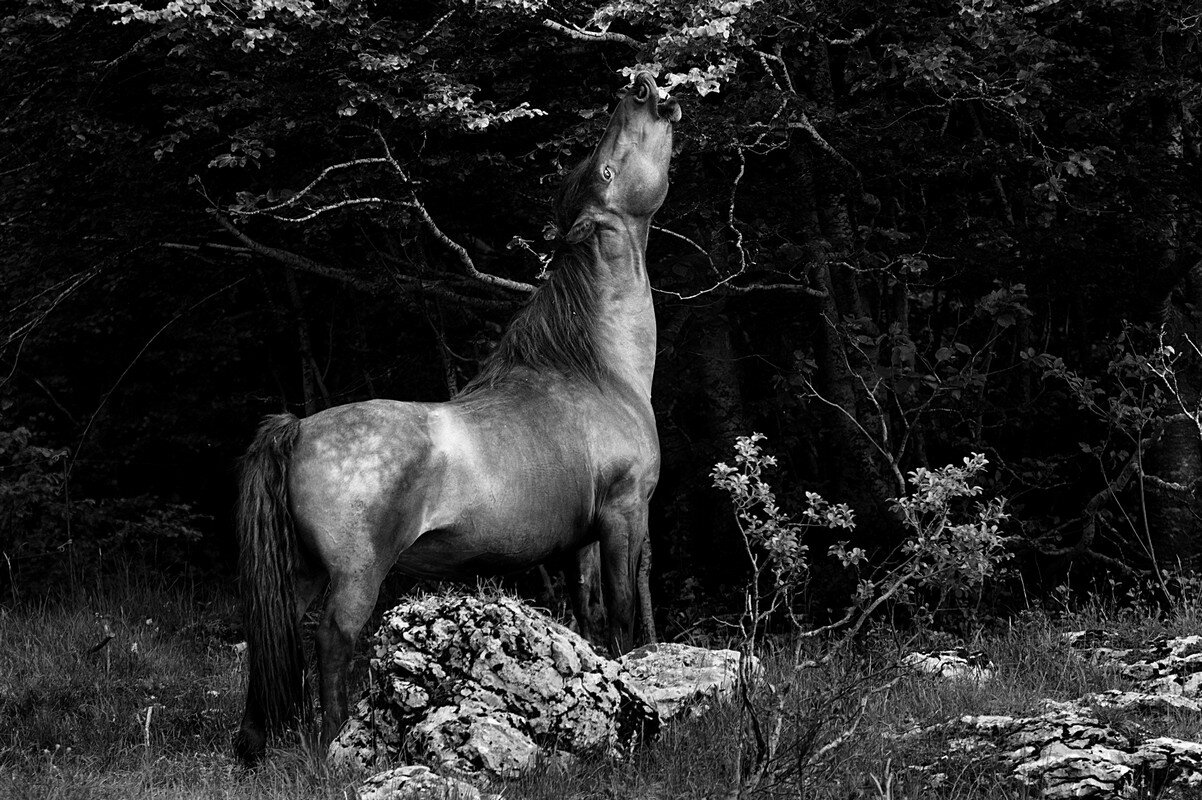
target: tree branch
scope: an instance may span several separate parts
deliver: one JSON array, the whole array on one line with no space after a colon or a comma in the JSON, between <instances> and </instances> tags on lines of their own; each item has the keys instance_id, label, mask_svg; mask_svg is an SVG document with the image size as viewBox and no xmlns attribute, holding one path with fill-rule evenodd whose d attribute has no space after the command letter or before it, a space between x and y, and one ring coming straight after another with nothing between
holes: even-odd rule
<instances>
[{"instance_id":1,"label":"tree branch","mask_svg":"<svg viewBox=\"0 0 1202 800\"><path fill-rule=\"evenodd\" d=\"M612 42L625 44L634 47L640 47L642 42L624 34L608 32L588 31L575 26L567 26L549 19L541 21L542 26L573 39L599 43Z\"/></svg>"},{"instance_id":2,"label":"tree branch","mask_svg":"<svg viewBox=\"0 0 1202 800\"><path fill-rule=\"evenodd\" d=\"M254 253L271 259L289 268L336 280L364 291L375 292L381 288L383 281L364 278L351 272L327 265L293 252L268 246L254 240L237 228L222 215L217 214L217 219L223 227L245 244L245 248L215 245L209 245L247 253ZM395 288L404 296L422 293L446 298L471 306L490 309L507 310L512 308L513 303L502 300L493 300L456 292L441 281L432 281L388 271ZM188 245L174 245L180 249L186 249Z\"/></svg>"},{"instance_id":3,"label":"tree branch","mask_svg":"<svg viewBox=\"0 0 1202 800\"><path fill-rule=\"evenodd\" d=\"M258 211L249 213L254 214L265 213L272 218L278 221L288 223L302 223L313 219L321 215L341 208L360 205L398 205L409 206L409 203L378 197L360 197L358 198L350 198L316 208L306 215L299 217L285 217L277 214Z\"/></svg>"},{"instance_id":4,"label":"tree branch","mask_svg":"<svg viewBox=\"0 0 1202 800\"><path fill-rule=\"evenodd\" d=\"M747 294L764 291L775 291L798 292L814 298L827 298L827 291L803 284L777 283L767 284L753 283L746 286L741 286L733 284L728 284L724 288L733 294Z\"/></svg>"},{"instance_id":5,"label":"tree branch","mask_svg":"<svg viewBox=\"0 0 1202 800\"><path fill-rule=\"evenodd\" d=\"M867 28L856 29L852 35L848 37L833 39L827 41L827 46L853 46L861 41L880 27L880 23L875 23ZM1054 2L1059 0L1053 0Z\"/></svg>"},{"instance_id":6,"label":"tree branch","mask_svg":"<svg viewBox=\"0 0 1202 800\"><path fill-rule=\"evenodd\" d=\"M210 242L198 245L194 245L174 242L163 242L159 245L166 249L179 250L195 254L202 254L208 250L218 250L227 252L237 257L248 257L253 254L249 247L241 247Z\"/></svg>"},{"instance_id":7,"label":"tree branch","mask_svg":"<svg viewBox=\"0 0 1202 800\"><path fill-rule=\"evenodd\" d=\"M265 213L269 213L293 206L315 189L328 175L336 171L364 165L379 164L386 164L388 159L377 157L355 159L326 167L318 176L302 189L284 201L265 208L243 213L247 215Z\"/></svg>"},{"instance_id":8,"label":"tree branch","mask_svg":"<svg viewBox=\"0 0 1202 800\"><path fill-rule=\"evenodd\" d=\"M453 240L440 229L423 204L413 195L409 205L414 208L431 234L455 254L470 276L483 283L512 291L527 293L532 293L536 287L520 281L515 281L479 271L465 248Z\"/></svg>"},{"instance_id":9,"label":"tree branch","mask_svg":"<svg viewBox=\"0 0 1202 800\"><path fill-rule=\"evenodd\" d=\"M271 259L291 268L334 279L367 291L373 291L379 288L379 282L368 280L350 272L326 265L290 251L268 246L252 239L232 224L224 215L215 214L219 223L236 238L241 241L253 252Z\"/></svg>"},{"instance_id":10,"label":"tree branch","mask_svg":"<svg viewBox=\"0 0 1202 800\"><path fill-rule=\"evenodd\" d=\"M407 294L427 294L444 298L475 307L500 310L512 310L515 302L478 297L458 292L442 281L433 281L397 273L390 273L398 291Z\"/></svg>"},{"instance_id":11,"label":"tree branch","mask_svg":"<svg viewBox=\"0 0 1202 800\"><path fill-rule=\"evenodd\" d=\"M859 180L861 171L827 141L815 127L803 110L799 110L800 118L796 120L785 123L786 128L803 130L808 134L819 148Z\"/></svg>"},{"instance_id":12,"label":"tree branch","mask_svg":"<svg viewBox=\"0 0 1202 800\"><path fill-rule=\"evenodd\" d=\"M767 53L763 51L756 50L755 52L759 59L765 71L772 79L775 86L779 91L784 92L785 90L777 80L775 74L768 64L769 60L777 63L785 80L788 93L796 95L796 91L785 63L782 57L777 53Z\"/></svg>"},{"instance_id":13,"label":"tree branch","mask_svg":"<svg viewBox=\"0 0 1202 800\"><path fill-rule=\"evenodd\" d=\"M531 293L537 288L529 284L504 278L479 271L467 250L444 233L437 224L417 196L415 192L411 191L408 205L416 211L431 234L455 254L470 276L483 283L516 292ZM408 175L395 159L382 133L377 128L374 132L384 148L386 163L407 183L411 183Z\"/></svg>"}]
</instances>

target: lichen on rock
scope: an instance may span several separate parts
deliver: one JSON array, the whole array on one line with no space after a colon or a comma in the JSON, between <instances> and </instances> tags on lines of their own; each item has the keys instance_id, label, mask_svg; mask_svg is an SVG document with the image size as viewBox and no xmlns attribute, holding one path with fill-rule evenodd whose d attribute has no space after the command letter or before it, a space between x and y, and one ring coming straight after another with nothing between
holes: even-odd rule
<instances>
[{"instance_id":1,"label":"lichen on rock","mask_svg":"<svg viewBox=\"0 0 1202 800\"><path fill-rule=\"evenodd\" d=\"M995 715L969 716L916 731L906 737L943 738L947 743L947 754L924 770L935 773L948 773L958 770L957 762L969 754L978 770L982 760L993 760L999 768L1040 797L1055 800L1063 798L1130 798L1147 796L1148 787L1155 787L1160 798L1186 798L1202 784L1202 744L1166 737L1143 739L1137 729L1129 732L1118 731L1071 702L1051 704L1052 709L1038 716L1015 717Z\"/></svg>"},{"instance_id":2,"label":"lichen on rock","mask_svg":"<svg viewBox=\"0 0 1202 800\"><path fill-rule=\"evenodd\" d=\"M1074 648L1082 652L1095 664L1117 667L1121 674L1135 682L1137 690L1152 694L1172 694L1194 697L1202 696L1202 636L1162 637L1143 643L1131 643L1116 634L1096 629L1071 632L1064 635L1065 640Z\"/></svg>"},{"instance_id":3,"label":"lichen on rock","mask_svg":"<svg viewBox=\"0 0 1202 800\"><path fill-rule=\"evenodd\" d=\"M981 683L992 680L996 667L983 651L971 651L963 647L951 649L910 653L902 659L901 664L916 672L951 681L966 681Z\"/></svg>"},{"instance_id":4,"label":"lichen on rock","mask_svg":"<svg viewBox=\"0 0 1202 800\"><path fill-rule=\"evenodd\" d=\"M365 780L357 790L358 800L499 800L497 795L484 795L474 786L451 776L441 776L422 765L408 765L376 774Z\"/></svg>"},{"instance_id":5,"label":"lichen on rock","mask_svg":"<svg viewBox=\"0 0 1202 800\"><path fill-rule=\"evenodd\" d=\"M733 650L710 650L683 644L659 643L640 647L621 657L619 663L636 689L655 706L662 720L668 721L686 711L696 715L702 713L712 704L732 697L737 684L741 653ZM750 655L747 667L753 675L762 671L757 658Z\"/></svg>"},{"instance_id":6,"label":"lichen on rock","mask_svg":"<svg viewBox=\"0 0 1202 800\"><path fill-rule=\"evenodd\" d=\"M581 637L512 598L441 594L410 600L388 612L373 642L372 683L329 750L332 762L366 768L415 761L458 774L505 778L520 776L544 759L560 761L577 755L623 751L641 739L655 735L661 722L654 708L631 687L616 662L600 656Z\"/></svg>"}]
</instances>

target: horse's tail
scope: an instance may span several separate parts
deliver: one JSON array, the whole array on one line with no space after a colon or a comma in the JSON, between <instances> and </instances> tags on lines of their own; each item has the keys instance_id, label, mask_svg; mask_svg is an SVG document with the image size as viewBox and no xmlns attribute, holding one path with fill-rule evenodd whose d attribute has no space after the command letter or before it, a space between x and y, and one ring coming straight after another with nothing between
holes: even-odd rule
<instances>
[{"instance_id":1,"label":"horse's tail","mask_svg":"<svg viewBox=\"0 0 1202 800\"><path fill-rule=\"evenodd\" d=\"M239 582L242 599L249 675L245 714L235 741L235 750L245 763L254 763L263 753L268 737L280 731L301 709L302 715L309 708L305 698L304 661L294 587L297 546L288 505L287 474L291 453L299 433L300 420L290 413L265 417L241 464L240 494L237 507L237 529L239 544Z\"/></svg>"}]
</instances>

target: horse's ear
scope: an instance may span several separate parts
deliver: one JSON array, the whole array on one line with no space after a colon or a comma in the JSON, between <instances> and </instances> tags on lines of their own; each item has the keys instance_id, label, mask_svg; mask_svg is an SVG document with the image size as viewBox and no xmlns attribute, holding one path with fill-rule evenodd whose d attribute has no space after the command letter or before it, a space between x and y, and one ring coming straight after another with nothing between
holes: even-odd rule
<instances>
[{"instance_id":1,"label":"horse's ear","mask_svg":"<svg viewBox=\"0 0 1202 800\"><path fill-rule=\"evenodd\" d=\"M592 234L596 226L595 218L587 211L579 216L568 231L563 238L566 243L575 244L584 240Z\"/></svg>"}]
</instances>

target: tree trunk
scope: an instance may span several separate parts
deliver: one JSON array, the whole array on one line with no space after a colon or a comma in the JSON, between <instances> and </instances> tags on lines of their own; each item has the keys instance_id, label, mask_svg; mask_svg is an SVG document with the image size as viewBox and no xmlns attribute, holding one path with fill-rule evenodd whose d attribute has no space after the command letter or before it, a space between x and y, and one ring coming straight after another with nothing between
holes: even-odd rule
<instances>
[{"instance_id":1,"label":"tree trunk","mask_svg":"<svg viewBox=\"0 0 1202 800\"><path fill-rule=\"evenodd\" d=\"M1198 533L1202 510L1197 491L1182 492L1166 490L1158 481L1191 488L1202 480L1202 444L1197 417L1202 384L1202 363L1189 342L1202 343L1202 323L1196 311L1202 302L1202 262L1190 270L1178 291L1167 297L1162 317L1166 342L1181 355L1176 365L1177 398L1170 398L1161 438L1148 452L1144 465L1145 474L1156 478L1145 487L1149 533L1160 567L1189 569L1197 565L1202 548Z\"/></svg>"},{"instance_id":2,"label":"tree trunk","mask_svg":"<svg viewBox=\"0 0 1202 800\"><path fill-rule=\"evenodd\" d=\"M284 276L293 312L301 365L305 415L309 416L330 405L330 399L314 357L308 331L308 325L303 303L295 277L291 269L284 268Z\"/></svg>"},{"instance_id":3,"label":"tree trunk","mask_svg":"<svg viewBox=\"0 0 1202 800\"><path fill-rule=\"evenodd\" d=\"M900 488L884 477L892 472L880 449L887 449L886 424L868 392L875 384L877 351L875 328L866 311L854 270L847 265L855 261L856 249L852 225L838 174L829 168L819 168L817 161L825 157L806 142L795 142L791 153L796 172L796 184L803 198L799 206L800 221L814 265L811 272L814 284L826 293L818 302L820 322L816 327L813 347L818 368L815 386L819 418L825 420L826 457L834 467L832 474L839 497L853 499L870 522L864 529L885 530L879 523L889 519L888 504ZM849 317L855 321L850 329L844 319Z\"/></svg>"},{"instance_id":4,"label":"tree trunk","mask_svg":"<svg viewBox=\"0 0 1202 800\"><path fill-rule=\"evenodd\" d=\"M1202 327L1196 314L1202 295L1202 265L1183 269L1180 197L1167 190L1147 220L1154 230L1154 251L1155 277L1151 285L1163 287L1154 299L1161 299L1160 322L1164 325L1165 341L1183 356L1176 364L1180 406L1171 398L1162 438L1149 450L1144 466L1146 474L1174 484L1191 486L1202 477L1202 443L1196 421L1199 397L1202 392L1202 369L1186 337L1197 344ZM1147 492L1145 501L1151 542L1160 567L1174 567L1174 561L1191 568L1202 553L1202 544L1199 540L1199 505L1196 492L1159 491ZM1165 89L1148 99L1152 138L1161 153L1168 175L1179 175L1184 171L1183 122L1185 115L1181 99ZM1181 63L1181 44L1166 34L1167 20L1158 15L1149 40L1156 43L1153 52L1147 54L1148 63L1164 69L1166 76ZM1155 481L1144 489L1159 487Z\"/></svg>"}]
</instances>

